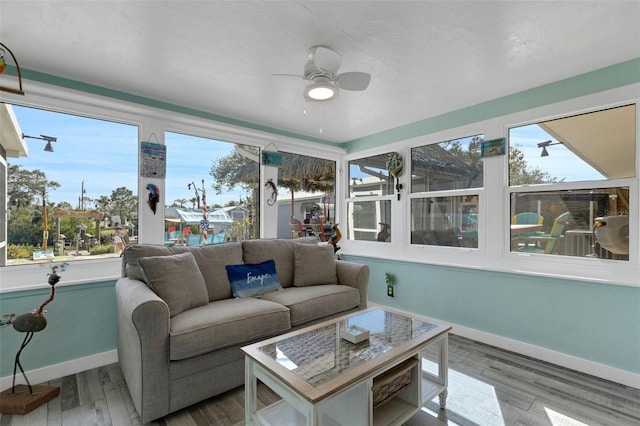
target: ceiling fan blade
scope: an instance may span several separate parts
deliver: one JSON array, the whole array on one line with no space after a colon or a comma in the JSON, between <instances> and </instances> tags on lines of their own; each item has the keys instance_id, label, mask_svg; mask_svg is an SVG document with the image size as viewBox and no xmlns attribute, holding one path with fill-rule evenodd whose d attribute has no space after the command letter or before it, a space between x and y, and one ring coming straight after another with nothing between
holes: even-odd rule
<instances>
[{"instance_id":1,"label":"ceiling fan blade","mask_svg":"<svg viewBox=\"0 0 640 426\"><path fill-rule=\"evenodd\" d=\"M308 60L313 61L317 69L324 72L335 74L339 68L342 62L342 56L338 53L324 46L314 46L308 50Z\"/></svg>"},{"instance_id":2,"label":"ceiling fan blade","mask_svg":"<svg viewBox=\"0 0 640 426\"><path fill-rule=\"evenodd\" d=\"M371 75L367 73L361 72L347 72L338 75L335 80L339 88L347 90L357 91L361 91L366 89L369 84L371 79Z\"/></svg>"},{"instance_id":3,"label":"ceiling fan blade","mask_svg":"<svg viewBox=\"0 0 640 426\"><path fill-rule=\"evenodd\" d=\"M302 75L296 74L287 74L277 73L273 73L272 76L279 76L292 77L296 77L305 79L306 78Z\"/></svg>"}]
</instances>

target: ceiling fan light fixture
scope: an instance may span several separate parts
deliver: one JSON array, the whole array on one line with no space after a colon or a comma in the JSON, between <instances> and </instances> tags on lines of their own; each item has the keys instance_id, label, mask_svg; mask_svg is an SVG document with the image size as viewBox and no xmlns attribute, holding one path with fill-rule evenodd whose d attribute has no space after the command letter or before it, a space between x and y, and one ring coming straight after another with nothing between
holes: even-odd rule
<instances>
[{"instance_id":1,"label":"ceiling fan light fixture","mask_svg":"<svg viewBox=\"0 0 640 426\"><path fill-rule=\"evenodd\" d=\"M337 95L338 90L334 83L325 77L315 77L312 81L305 89L305 99L312 101L324 101L329 100L333 98Z\"/></svg>"}]
</instances>

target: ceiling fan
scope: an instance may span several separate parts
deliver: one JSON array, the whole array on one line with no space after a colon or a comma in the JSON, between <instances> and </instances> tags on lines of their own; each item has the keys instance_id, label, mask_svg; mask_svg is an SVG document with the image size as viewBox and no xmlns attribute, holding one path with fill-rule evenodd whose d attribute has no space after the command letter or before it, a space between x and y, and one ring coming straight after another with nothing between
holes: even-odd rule
<instances>
[{"instance_id":1,"label":"ceiling fan","mask_svg":"<svg viewBox=\"0 0 640 426\"><path fill-rule=\"evenodd\" d=\"M338 53L327 47L323 46L314 46L309 49L307 53L307 61L304 67L304 75L278 74L273 75L286 76L295 76L310 81L304 92L305 99L312 101L326 101L335 97L340 89L355 91L361 91L366 89L370 82L371 78L370 74L362 72L347 72L338 74L338 70L342 62L342 56Z\"/></svg>"}]
</instances>

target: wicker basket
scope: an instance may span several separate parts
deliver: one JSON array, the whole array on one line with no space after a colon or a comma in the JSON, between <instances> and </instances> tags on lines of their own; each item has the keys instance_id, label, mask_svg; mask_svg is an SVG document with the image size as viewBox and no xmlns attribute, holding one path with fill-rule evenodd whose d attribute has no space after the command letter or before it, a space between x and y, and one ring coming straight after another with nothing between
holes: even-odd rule
<instances>
[{"instance_id":1,"label":"wicker basket","mask_svg":"<svg viewBox=\"0 0 640 426\"><path fill-rule=\"evenodd\" d=\"M374 378L372 391L373 395L373 407L374 409L389 400L402 389L411 383L412 369L418 364L418 360L416 358L412 358L407 360L381 375L375 378Z\"/></svg>"}]
</instances>

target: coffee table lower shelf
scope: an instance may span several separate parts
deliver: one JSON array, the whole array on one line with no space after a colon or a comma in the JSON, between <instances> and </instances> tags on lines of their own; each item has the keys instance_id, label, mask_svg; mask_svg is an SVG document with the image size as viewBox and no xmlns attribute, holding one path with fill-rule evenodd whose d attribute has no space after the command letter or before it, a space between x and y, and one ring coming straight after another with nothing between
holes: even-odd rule
<instances>
[{"instance_id":1,"label":"coffee table lower shelf","mask_svg":"<svg viewBox=\"0 0 640 426\"><path fill-rule=\"evenodd\" d=\"M401 424L405 422L420 410L423 405L444 390L444 386L427 379L423 379L422 384L422 395L428 395L426 400L423 400L421 405L417 406L403 399L399 396L395 396L389 401L377 408L373 410L373 425L388 425ZM254 419L256 424L277 426L284 425L303 425L308 424L305 416L301 413L292 405L285 400L281 400L258 411L255 415ZM319 424L329 426L340 425L340 423L331 418L328 414L324 413Z\"/></svg>"},{"instance_id":2,"label":"coffee table lower shelf","mask_svg":"<svg viewBox=\"0 0 640 426\"><path fill-rule=\"evenodd\" d=\"M367 425L380 426L401 425L418 412L421 408L435 397L439 395L441 408L445 408L447 389L447 335L446 333L428 344L439 344L440 348L437 352L437 361L430 366L435 372L428 371L419 351L409 358L418 360L411 370L411 382L375 409L371 406L373 385L375 377L370 377L343 390L315 406L298 397L294 392L258 364L248 360L247 364L249 383L257 378L285 399L251 413L251 407L248 411L247 425L279 426L284 425L321 425L325 426L342 425ZM252 399L254 394L250 391L248 395ZM386 371L376 376L382 376ZM316 408L316 415L312 414Z\"/></svg>"}]
</instances>

